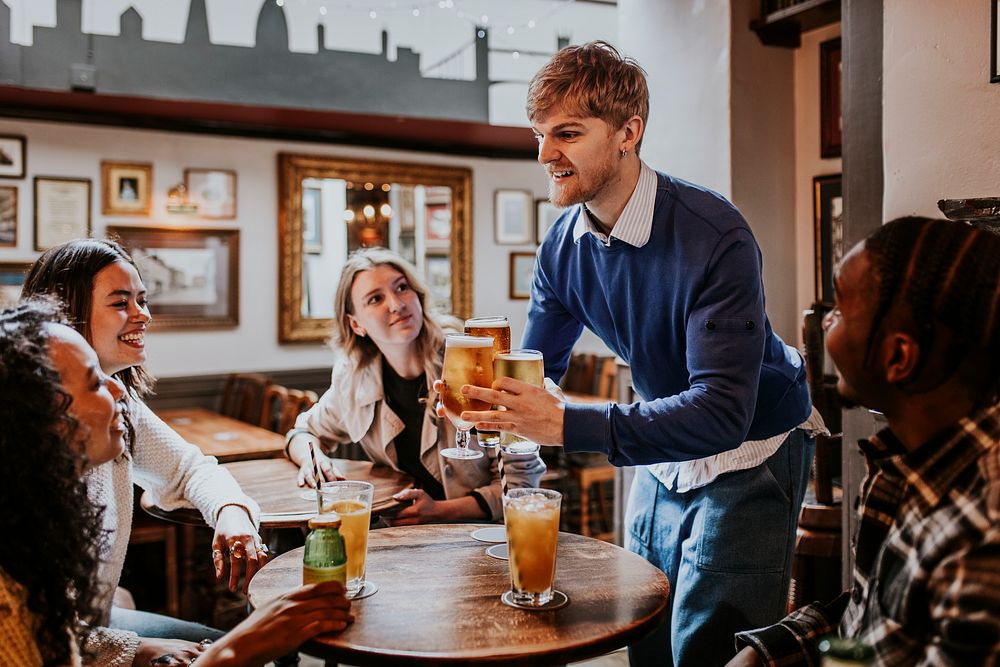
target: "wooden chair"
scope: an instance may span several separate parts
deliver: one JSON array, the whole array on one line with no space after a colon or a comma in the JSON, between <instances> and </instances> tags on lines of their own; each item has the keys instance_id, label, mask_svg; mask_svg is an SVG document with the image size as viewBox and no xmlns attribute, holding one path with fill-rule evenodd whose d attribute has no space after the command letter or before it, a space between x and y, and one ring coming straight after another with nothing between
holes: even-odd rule
<instances>
[{"instance_id":1,"label":"wooden chair","mask_svg":"<svg viewBox=\"0 0 1000 667\"><path fill-rule=\"evenodd\" d=\"M318 396L315 391L305 390L289 389L282 413L281 423L279 432L283 434L288 432L294 425L298 415L312 407L318 400Z\"/></svg>"},{"instance_id":2,"label":"wooden chair","mask_svg":"<svg viewBox=\"0 0 1000 667\"><path fill-rule=\"evenodd\" d=\"M263 390L259 425L273 432L283 434L288 431L282 430L284 409L288 400L288 391L284 386L276 384L270 384Z\"/></svg>"},{"instance_id":3,"label":"wooden chair","mask_svg":"<svg viewBox=\"0 0 1000 667\"><path fill-rule=\"evenodd\" d=\"M841 433L841 406L836 390L836 377L824 374L824 356L822 320L829 307L818 303L804 312L803 329L804 349L807 367L807 379L814 405L823 417L831 436L817 436L812 476L800 514L792 570L792 577L787 606L790 612L816 599L832 599L840 592L841 586L842 495L833 482L840 469Z\"/></svg>"},{"instance_id":4,"label":"wooden chair","mask_svg":"<svg viewBox=\"0 0 1000 667\"><path fill-rule=\"evenodd\" d=\"M130 545L163 543L164 554L165 614L177 618L180 613L180 570L178 562L178 525L152 517L140 508L139 493L135 492L132 529L129 540Z\"/></svg>"},{"instance_id":5,"label":"wooden chair","mask_svg":"<svg viewBox=\"0 0 1000 667\"><path fill-rule=\"evenodd\" d=\"M573 354L571 358L566 372L560 384L563 389L568 392L586 394L593 394L597 361L596 355L590 354Z\"/></svg>"},{"instance_id":6,"label":"wooden chair","mask_svg":"<svg viewBox=\"0 0 1000 667\"><path fill-rule=\"evenodd\" d=\"M270 384L270 380L267 376L257 373L235 373L228 376L225 382L220 410L221 414L252 424L260 424L264 389Z\"/></svg>"}]
</instances>

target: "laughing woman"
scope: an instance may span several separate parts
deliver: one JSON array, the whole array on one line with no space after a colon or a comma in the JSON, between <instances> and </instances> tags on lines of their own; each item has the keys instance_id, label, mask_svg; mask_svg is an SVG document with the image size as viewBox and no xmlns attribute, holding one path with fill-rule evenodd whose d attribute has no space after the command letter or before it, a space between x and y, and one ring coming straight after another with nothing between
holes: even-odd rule
<instances>
[{"instance_id":1,"label":"laughing woman","mask_svg":"<svg viewBox=\"0 0 1000 667\"><path fill-rule=\"evenodd\" d=\"M229 583L234 590L245 562L247 583L267 558L257 531L259 507L243 493L231 475L169 428L142 401L151 388L152 377L143 367L146 357L144 336L151 319L147 306L146 291L134 262L118 244L107 240L75 240L46 251L31 268L24 285L22 299L41 294L51 294L62 301L73 325L95 349L103 372L119 381L125 390L124 405L135 434L126 452L93 468L88 474L88 491L93 504L105 507L103 525L110 535L101 555L99 577L102 587L97 602L105 624L118 630L138 633L151 654L159 638L197 640L218 634L196 624L113 606L111 597L119 580L131 531L134 483L143 489L157 506L169 510L190 504L197 508L215 531L212 555L218 579L223 581L227 556L230 562ZM140 653L147 652L141 644Z\"/></svg>"}]
</instances>

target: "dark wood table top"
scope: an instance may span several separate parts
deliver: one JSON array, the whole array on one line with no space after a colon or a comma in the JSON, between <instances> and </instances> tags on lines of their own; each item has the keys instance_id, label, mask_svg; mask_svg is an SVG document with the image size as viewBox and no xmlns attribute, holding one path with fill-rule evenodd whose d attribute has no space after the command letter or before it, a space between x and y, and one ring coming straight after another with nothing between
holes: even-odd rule
<instances>
[{"instance_id":1,"label":"dark wood table top","mask_svg":"<svg viewBox=\"0 0 1000 667\"><path fill-rule=\"evenodd\" d=\"M199 447L204 454L214 456L222 463L265 458L279 458L283 456L284 444L284 436L252 424L246 423L203 408L160 409L155 413L182 437L187 441Z\"/></svg>"},{"instance_id":2,"label":"dark wood table top","mask_svg":"<svg viewBox=\"0 0 1000 667\"><path fill-rule=\"evenodd\" d=\"M281 528L305 526L309 518L317 514L317 503L312 490L298 487L296 481L298 468L288 460L283 459L263 459L222 464L222 467L230 472L247 495L257 502L261 510L261 528ZM374 466L371 462L340 459L334 459L335 466L350 480L368 481L374 485L372 514L400 505L392 497L395 493L412 486L414 480L410 476L383 466ZM144 510L154 516L173 522L201 526L206 524L196 509L180 509L168 512L149 504L144 494L142 504Z\"/></svg>"},{"instance_id":3,"label":"dark wood table top","mask_svg":"<svg viewBox=\"0 0 1000 667\"><path fill-rule=\"evenodd\" d=\"M534 665L565 664L610 652L644 636L663 620L670 586L665 575L640 557L612 544L572 534L560 533L557 554L556 588L569 596L569 605L554 611L534 611L511 608L502 603L499 596L510 588L508 563L485 555L484 544L471 539L470 531L482 526L470 524L445 524L378 529L370 533L366 566L367 578L380 586L376 594L351 605L356 621L341 634L325 635L305 644L300 650L326 659L355 665L438 664L471 664ZM302 584L302 549L296 549L271 560L253 579L249 588L249 601L255 608Z\"/></svg>"}]
</instances>

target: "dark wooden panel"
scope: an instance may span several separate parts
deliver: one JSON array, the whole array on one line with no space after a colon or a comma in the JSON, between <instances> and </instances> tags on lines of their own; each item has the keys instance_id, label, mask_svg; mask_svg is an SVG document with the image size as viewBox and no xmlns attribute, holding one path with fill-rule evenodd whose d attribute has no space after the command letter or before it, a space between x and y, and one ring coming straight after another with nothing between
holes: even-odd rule
<instances>
[{"instance_id":1,"label":"dark wooden panel","mask_svg":"<svg viewBox=\"0 0 1000 667\"><path fill-rule=\"evenodd\" d=\"M146 401L154 411L172 408L197 407L218 411L224 384L227 374L209 374L205 375L162 378L157 382L154 395ZM330 369L323 367L318 368L264 371L256 371L269 377L271 381L289 388L314 391L320 395L330 386Z\"/></svg>"}]
</instances>

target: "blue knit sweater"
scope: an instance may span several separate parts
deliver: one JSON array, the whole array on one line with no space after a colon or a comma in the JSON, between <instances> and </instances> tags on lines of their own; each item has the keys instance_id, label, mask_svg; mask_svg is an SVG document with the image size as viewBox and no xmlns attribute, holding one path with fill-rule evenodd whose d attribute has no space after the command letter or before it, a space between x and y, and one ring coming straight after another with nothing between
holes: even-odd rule
<instances>
[{"instance_id":1,"label":"blue knit sweater","mask_svg":"<svg viewBox=\"0 0 1000 667\"><path fill-rule=\"evenodd\" d=\"M747 222L733 205L717 193L659 173L650 241L639 249L616 239L607 247L590 232L574 242L573 229L582 207L570 207L550 230L538 252L523 347L544 351L546 375L556 381L565 373L572 347L586 326L630 366L635 390L645 400L631 404L566 405L563 440L566 452L604 452L616 466L696 459L736 448L745 440L764 439L795 428L807 418L811 410L802 357L774 334L765 313L760 251Z\"/></svg>"}]
</instances>

